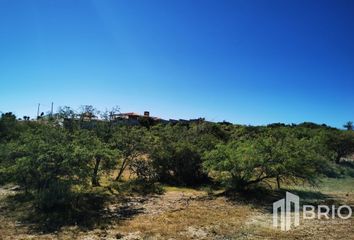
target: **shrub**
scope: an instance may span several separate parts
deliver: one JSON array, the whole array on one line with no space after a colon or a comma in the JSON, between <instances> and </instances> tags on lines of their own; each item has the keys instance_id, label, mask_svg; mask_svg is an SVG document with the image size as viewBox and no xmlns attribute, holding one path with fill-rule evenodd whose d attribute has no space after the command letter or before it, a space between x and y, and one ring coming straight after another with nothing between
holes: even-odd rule
<instances>
[{"instance_id":1,"label":"shrub","mask_svg":"<svg viewBox=\"0 0 354 240\"><path fill-rule=\"evenodd\" d=\"M217 177L222 177L227 180L231 187L237 189L244 189L251 185L262 182L277 181L279 188L282 181L289 181L296 182L300 180L315 183L321 173L322 169L327 167L328 162L321 146L316 138L312 139L298 139L290 132L282 130L278 132L274 132L252 140L234 141L224 144L220 144L213 150L205 154L205 159L204 166L207 172L215 173Z\"/></svg>"},{"instance_id":2,"label":"shrub","mask_svg":"<svg viewBox=\"0 0 354 240\"><path fill-rule=\"evenodd\" d=\"M9 155L13 160L13 164L6 167L5 171L12 181L23 187L28 191L33 191L36 197L38 207L45 210L56 207L56 205L61 206L63 202L70 200L71 187L75 185L86 185L90 173L86 156L83 149L79 146L74 144L70 135L63 129L44 125L40 125L35 129L30 129L22 133L17 143L17 147L13 147Z\"/></svg>"}]
</instances>

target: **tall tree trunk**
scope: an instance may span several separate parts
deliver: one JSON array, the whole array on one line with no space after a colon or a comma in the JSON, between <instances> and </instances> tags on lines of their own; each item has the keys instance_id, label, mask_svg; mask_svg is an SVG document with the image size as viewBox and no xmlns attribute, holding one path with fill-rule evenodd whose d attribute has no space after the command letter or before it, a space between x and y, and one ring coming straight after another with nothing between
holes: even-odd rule
<instances>
[{"instance_id":1,"label":"tall tree trunk","mask_svg":"<svg viewBox=\"0 0 354 240\"><path fill-rule=\"evenodd\" d=\"M338 154L338 155L335 160L335 163L338 164L339 164L342 156Z\"/></svg>"},{"instance_id":2,"label":"tall tree trunk","mask_svg":"<svg viewBox=\"0 0 354 240\"><path fill-rule=\"evenodd\" d=\"M101 161L101 159L100 158L96 158L94 169L92 177L92 185L95 186L100 186L98 176L99 165Z\"/></svg>"},{"instance_id":3,"label":"tall tree trunk","mask_svg":"<svg viewBox=\"0 0 354 240\"><path fill-rule=\"evenodd\" d=\"M128 160L126 157L123 161L118 174L115 180L118 181L119 181L127 165L128 161Z\"/></svg>"},{"instance_id":4,"label":"tall tree trunk","mask_svg":"<svg viewBox=\"0 0 354 240\"><path fill-rule=\"evenodd\" d=\"M277 184L277 188L280 189L281 188L280 183L280 178L278 175L276 178Z\"/></svg>"}]
</instances>

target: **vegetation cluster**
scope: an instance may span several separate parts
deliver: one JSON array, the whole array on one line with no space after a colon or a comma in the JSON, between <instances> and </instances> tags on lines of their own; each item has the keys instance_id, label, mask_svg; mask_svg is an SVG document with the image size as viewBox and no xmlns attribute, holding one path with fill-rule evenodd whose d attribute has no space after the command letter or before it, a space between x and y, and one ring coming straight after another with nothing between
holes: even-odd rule
<instances>
[{"instance_id":1,"label":"vegetation cluster","mask_svg":"<svg viewBox=\"0 0 354 240\"><path fill-rule=\"evenodd\" d=\"M28 195L33 197L35 211L41 213L51 213L68 209L67 218L88 204L92 204L92 199L87 197L90 189L101 188L115 189L119 192L127 181L133 182L137 192L158 191L161 184L189 186L221 186L230 191L244 191L255 186L274 187L281 188L282 184L305 183L316 184L322 176L339 178L349 175L354 177L354 172L350 158L354 152L354 132L350 123L346 125L348 130L341 130L324 125L308 123L286 125L282 124L273 124L265 126L249 126L237 125L225 122L215 123L205 121L189 123L188 122L161 124L146 121L139 126L122 125L112 121L87 120L73 117L76 113L69 107L63 107L53 116L45 116L35 121L19 120L11 113L2 113L0 120L0 184L15 183ZM97 111L91 106L85 106L79 115L86 116L88 109L92 114ZM100 194L93 203L99 204ZM109 111L104 114L109 116Z\"/></svg>"}]
</instances>

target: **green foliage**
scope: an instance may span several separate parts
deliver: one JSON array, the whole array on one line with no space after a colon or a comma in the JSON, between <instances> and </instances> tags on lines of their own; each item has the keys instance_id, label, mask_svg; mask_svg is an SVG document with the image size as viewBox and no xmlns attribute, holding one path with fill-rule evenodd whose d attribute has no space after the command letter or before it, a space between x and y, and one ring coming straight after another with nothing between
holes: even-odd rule
<instances>
[{"instance_id":1,"label":"green foliage","mask_svg":"<svg viewBox=\"0 0 354 240\"><path fill-rule=\"evenodd\" d=\"M17 147L14 146L10 149L8 157L13 161L11 165L7 166L6 173L11 180L23 187L28 191L34 191L36 194L39 208L43 208L43 204L55 206L61 202L64 196L70 196L71 186L80 184L81 185L87 184L86 179L89 172L87 166L87 158L85 158L84 149L74 144L71 137L62 129L50 126L41 125L36 129L28 129L21 134L17 142ZM51 201L47 202L49 196L51 197Z\"/></svg>"},{"instance_id":2,"label":"green foliage","mask_svg":"<svg viewBox=\"0 0 354 240\"><path fill-rule=\"evenodd\" d=\"M336 163L340 163L341 159L353 153L354 153L354 132L352 131L332 131L328 133L327 134L327 139L326 143L328 148L329 149L334 152L334 160Z\"/></svg>"},{"instance_id":3,"label":"green foliage","mask_svg":"<svg viewBox=\"0 0 354 240\"><path fill-rule=\"evenodd\" d=\"M58 112L57 114L59 118L67 119L71 119L75 118L76 114L74 110L71 107L67 106L62 106L64 107L59 107Z\"/></svg>"},{"instance_id":4,"label":"green foliage","mask_svg":"<svg viewBox=\"0 0 354 240\"><path fill-rule=\"evenodd\" d=\"M77 131L74 137L73 144L80 147L82 150L81 154L86 160L88 164L87 169L91 169L90 170L92 174L91 177L91 181L93 186L99 186L99 178L102 173L107 173L111 170L117 165L120 154L120 152L111 145L100 140L93 132L85 130Z\"/></svg>"},{"instance_id":5,"label":"green foliage","mask_svg":"<svg viewBox=\"0 0 354 240\"><path fill-rule=\"evenodd\" d=\"M7 112L9 113L5 113L1 114L0 123L0 142L8 141L9 140L18 136L19 130L19 126L17 125L16 116L11 112Z\"/></svg>"},{"instance_id":6,"label":"green foliage","mask_svg":"<svg viewBox=\"0 0 354 240\"><path fill-rule=\"evenodd\" d=\"M220 127L214 124L200 123L202 124L192 124L188 126L180 124L175 125L159 126L152 129L152 138L150 142L150 156L152 160L160 181L165 183L185 185L195 185L204 182L207 178L206 174L202 171L202 156L205 151L213 149L216 144L226 140L228 138L228 134Z\"/></svg>"},{"instance_id":7,"label":"green foliage","mask_svg":"<svg viewBox=\"0 0 354 240\"><path fill-rule=\"evenodd\" d=\"M131 173L135 174L138 181L148 183L152 183L156 182L157 178L157 175L154 167L151 161L150 160L136 159L134 160L133 160L129 168L130 168Z\"/></svg>"},{"instance_id":8,"label":"green foliage","mask_svg":"<svg viewBox=\"0 0 354 240\"><path fill-rule=\"evenodd\" d=\"M196 184L206 177L201 170L201 158L198 152L194 147L187 143L181 142L174 143L170 142L168 143L164 142L159 149L155 149L152 154L153 163L155 167L159 177L160 181L173 184L192 185Z\"/></svg>"},{"instance_id":9,"label":"green foliage","mask_svg":"<svg viewBox=\"0 0 354 240\"><path fill-rule=\"evenodd\" d=\"M111 121L118 110L107 111L102 114L105 121L94 120L99 113L93 106L83 106L79 114L69 107L63 107L54 115L59 118L55 121L47 121L44 117L39 121L17 121L15 116L11 113L2 114L0 120L0 183L12 182L18 184L28 193L35 197L37 209L46 212L59 212L63 209L77 209L88 204L84 191L106 188L99 187L101 178L105 175L117 174L115 185L120 189L143 193L159 192L160 184L173 184L194 186L207 185L214 179L219 179L228 183L231 188L243 189L258 183L292 183L302 181L315 184L320 175L335 177L354 176L354 168L350 161L342 161L354 152L354 131L344 131L312 123L305 123L298 125L273 124L266 126L246 126L200 121L169 124L157 124L146 118L141 118L139 126L118 125L115 121ZM127 169L137 177L127 183L122 177Z\"/></svg>"},{"instance_id":10,"label":"green foliage","mask_svg":"<svg viewBox=\"0 0 354 240\"><path fill-rule=\"evenodd\" d=\"M345 125L342 126L347 129L349 131L350 131L354 130L353 123L352 121L348 121Z\"/></svg>"},{"instance_id":11,"label":"green foliage","mask_svg":"<svg viewBox=\"0 0 354 240\"><path fill-rule=\"evenodd\" d=\"M293 133L284 128L276 131L266 131L260 136L252 140L246 139L239 141L232 141L226 144L220 144L213 150L205 154L205 159L204 166L207 171L227 180L233 188L239 189L243 189L250 185L276 179L279 181L291 181L295 182L299 180L306 181L314 184L322 169L327 167L326 156L323 154L321 146L316 138L310 139L300 138L296 138Z\"/></svg>"},{"instance_id":12,"label":"green foliage","mask_svg":"<svg viewBox=\"0 0 354 240\"><path fill-rule=\"evenodd\" d=\"M145 139L146 132L144 128L128 126L119 126L116 130L112 136L111 143L116 149L120 151L121 155L121 162L116 180L120 180L125 170L129 167L132 162L145 153L146 149L146 137Z\"/></svg>"}]
</instances>

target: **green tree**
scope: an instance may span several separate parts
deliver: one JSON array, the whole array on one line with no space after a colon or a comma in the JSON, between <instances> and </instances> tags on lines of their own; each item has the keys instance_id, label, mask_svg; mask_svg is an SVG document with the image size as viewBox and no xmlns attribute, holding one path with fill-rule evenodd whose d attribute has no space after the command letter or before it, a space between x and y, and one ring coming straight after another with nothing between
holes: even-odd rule
<instances>
[{"instance_id":1,"label":"green tree","mask_svg":"<svg viewBox=\"0 0 354 240\"><path fill-rule=\"evenodd\" d=\"M349 121L344 125L342 126L347 129L349 131L350 131L354 130L353 123L354 122Z\"/></svg>"},{"instance_id":2,"label":"green tree","mask_svg":"<svg viewBox=\"0 0 354 240\"><path fill-rule=\"evenodd\" d=\"M202 168L202 156L204 152L213 149L216 144L226 138L226 134L217 125L213 124L202 123L202 124L197 123L195 124L181 124L162 126L164 125L159 125L152 128L152 140L149 141L150 145L149 149L150 157L158 175L160 181L163 182L182 185L195 185L205 181L207 177Z\"/></svg>"},{"instance_id":3,"label":"green tree","mask_svg":"<svg viewBox=\"0 0 354 240\"><path fill-rule=\"evenodd\" d=\"M120 109L119 106L115 106L110 109L111 110L106 109L106 110L100 113L100 117L105 120L108 121L113 121L116 116L116 115L120 113Z\"/></svg>"},{"instance_id":4,"label":"green tree","mask_svg":"<svg viewBox=\"0 0 354 240\"><path fill-rule=\"evenodd\" d=\"M202 171L202 159L195 146L192 145L187 142L180 141L175 143L169 142L164 142L152 152L151 157L153 160L153 164L158 174L160 181L173 184L192 185L199 183L201 179L205 179L205 175Z\"/></svg>"},{"instance_id":5,"label":"green tree","mask_svg":"<svg viewBox=\"0 0 354 240\"><path fill-rule=\"evenodd\" d=\"M319 175L320 169L326 162L326 158L321 154L321 149L317 143L316 139L298 139L284 130L274 134L262 136L252 140L232 141L226 144L220 144L213 150L205 154L205 158L204 167L210 174L226 180L231 184L232 188L239 189L244 189L253 184L277 180L279 188L281 181L291 181L295 182L299 180L314 183Z\"/></svg>"},{"instance_id":6,"label":"green tree","mask_svg":"<svg viewBox=\"0 0 354 240\"><path fill-rule=\"evenodd\" d=\"M121 156L121 160L116 179L116 182L120 180L125 170L129 167L133 160L140 158L146 153L146 142L145 140L146 132L144 128L132 126L121 126L117 129L113 135L111 144L116 147L116 149L120 152Z\"/></svg>"},{"instance_id":7,"label":"green tree","mask_svg":"<svg viewBox=\"0 0 354 240\"><path fill-rule=\"evenodd\" d=\"M76 115L75 109L74 111L71 107L67 106L62 106L64 107L60 107L58 108L58 112L57 114L59 118L68 119L74 119Z\"/></svg>"},{"instance_id":8,"label":"green tree","mask_svg":"<svg viewBox=\"0 0 354 240\"><path fill-rule=\"evenodd\" d=\"M354 151L354 132L352 131L346 131L334 130L336 131L331 131L327 133L327 145L329 149L335 153L334 160L336 163L340 163L341 159L353 153Z\"/></svg>"},{"instance_id":9,"label":"green tree","mask_svg":"<svg viewBox=\"0 0 354 240\"><path fill-rule=\"evenodd\" d=\"M16 117L12 112L6 112L8 113L3 113L1 114L0 123L0 142L3 141L7 141L18 136L19 132L19 126L17 122Z\"/></svg>"},{"instance_id":10,"label":"green tree","mask_svg":"<svg viewBox=\"0 0 354 240\"><path fill-rule=\"evenodd\" d=\"M39 208L43 210L48 210L54 207L62 206L63 207L70 203L71 190L74 185L86 185L89 171L85 151L81 147L74 144L69 136L64 129L43 125L37 125L37 127L26 131L22 133L17 142L17 146L12 148L12 150L9 154L13 159L13 164L7 167L5 171L10 177L12 181L23 187L28 191L34 191Z\"/></svg>"},{"instance_id":11,"label":"green tree","mask_svg":"<svg viewBox=\"0 0 354 240\"><path fill-rule=\"evenodd\" d=\"M117 159L119 159L119 151L109 144L102 142L92 131L82 130L77 132L75 136L74 145L79 146L83 149L82 154L87 158L88 168L92 172L91 179L91 184L94 186L98 186L100 185L99 181L101 173L108 172L114 169L117 163Z\"/></svg>"},{"instance_id":12,"label":"green tree","mask_svg":"<svg viewBox=\"0 0 354 240\"><path fill-rule=\"evenodd\" d=\"M83 120L92 120L92 119L97 117L100 113L94 106L90 105L82 105L80 108L79 113L80 119Z\"/></svg>"}]
</instances>

